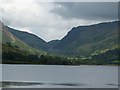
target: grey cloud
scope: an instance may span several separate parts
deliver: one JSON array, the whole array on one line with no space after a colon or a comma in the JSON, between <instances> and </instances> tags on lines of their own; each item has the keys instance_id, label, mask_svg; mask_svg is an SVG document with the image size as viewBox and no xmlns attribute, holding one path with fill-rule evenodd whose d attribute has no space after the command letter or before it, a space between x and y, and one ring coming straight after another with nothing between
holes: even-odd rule
<instances>
[{"instance_id":1,"label":"grey cloud","mask_svg":"<svg viewBox=\"0 0 120 90\"><path fill-rule=\"evenodd\" d=\"M55 8L50 12L55 13L61 16L65 19L79 18L79 19L94 20L92 19L99 20L116 20L118 17L118 3L116 2L56 2L58 3L54 3L56 4L56 8ZM58 8L57 6L58 4ZM59 6L60 4L60 8Z\"/></svg>"},{"instance_id":2,"label":"grey cloud","mask_svg":"<svg viewBox=\"0 0 120 90\"><path fill-rule=\"evenodd\" d=\"M12 27L18 29L25 31L31 32L37 35L47 41L49 41L55 39L60 39L66 35L68 31L72 28L76 26L85 25L101 22L105 21L109 21L105 19L114 19L118 16L116 16L117 10L117 3L83 3L67 2L51 3L30 3L32 4L24 3L22 5L23 6L22 8L20 3L14 3L14 5L11 1L6 4L4 4L1 8L0 6L0 11L2 8L2 20L4 24ZM62 17L64 18L61 18Z\"/></svg>"}]
</instances>

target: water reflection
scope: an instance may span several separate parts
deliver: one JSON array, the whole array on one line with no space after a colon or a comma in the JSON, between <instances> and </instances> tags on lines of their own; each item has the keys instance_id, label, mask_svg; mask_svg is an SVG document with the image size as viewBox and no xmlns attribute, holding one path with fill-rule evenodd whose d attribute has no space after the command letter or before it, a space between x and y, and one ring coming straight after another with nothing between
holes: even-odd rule
<instances>
[{"instance_id":1,"label":"water reflection","mask_svg":"<svg viewBox=\"0 0 120 90\"><path fill-rule=\"evenodd\" d=\"M64 86L65 87L65 86L69 86L69 87L77 87L78 86L80 87L80 86L87 86L87 84L82 84L82 83L40 83L40 82L9 82L9 81L0 82L0 83L2 85L3 88L6 88L7 87L8 88L8 87L14 87L17 86L17 87L22 87L23 86L29 87L29 86L43 86L43 85L47 85L47 86ZM110 85L110 86L120 86L120 85L117 85L117 84L106 84L106 85ZM2 84L1 83L2 83ZM1 86L0 87L1 87Z\"/></svg>"},{"instance_id":2,"label":"water reflection","mask_svg":"<svg viewBox=\"0 0 120 90\"><path fill-rule=\"evenodd\" d=\"M3 82L2 83L2 87L9 87L20 86L18 87L23 86L35 86L48 85L53 85L66 86L76 86L74 87L78 86L82 86L86 84L76 83L46 83L32 82L13 82L5 81Z\"/></svg>"}]
</instances>

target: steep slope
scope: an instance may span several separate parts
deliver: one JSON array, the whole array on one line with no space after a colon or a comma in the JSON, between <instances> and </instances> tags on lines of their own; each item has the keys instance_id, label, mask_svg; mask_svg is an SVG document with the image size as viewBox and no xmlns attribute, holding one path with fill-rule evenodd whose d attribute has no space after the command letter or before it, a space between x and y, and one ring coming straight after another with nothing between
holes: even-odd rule
<instances>
[{"instance_id":1,"label":"steep slope","mask_svg":"<svg viewBox=\"0 0 120 90\"><path fill-rule=\"evenodd\" d=\"M102 23L94 25L86 26L81 26L75 27L70 31L68 33L53 49L53 51L57 52L58 53L69 55L78 55L76 56L83 55L89 55L97 51L105 50L110 49L117 47L118 41L118 21L116 21L114 22Z\"/></svg>"},{"instance_id":2,"label":"steep slope","mask_svg":"<svg viewBox=\"0 0 120 90\"><path fill-rule=\"evenodd\" d=\"M23 41L19 39L8 31L8 27L3 24L2 23L2 28L0 30L2 33L2 38L0 42L4 45L14 46L15 47L19 48L19 49L27 52L31 54L42 53L44 53L42 51L38 50L35 49L27 44Z\"/></svg>"},{"instance_id":3,"label":"steep slope","mask_svg":"<svg viewBox=\"0 0 120 90\"><path fill-rule=\"evenodd\" d=\"M21 31L10 28L7 27L7 31L8 30L17 37L21 40L28 44L29 45L35 48L45 50L47 49L47 43L43 40L37 36L33 34L26 32Z\"/></svg>"}]
</instances>

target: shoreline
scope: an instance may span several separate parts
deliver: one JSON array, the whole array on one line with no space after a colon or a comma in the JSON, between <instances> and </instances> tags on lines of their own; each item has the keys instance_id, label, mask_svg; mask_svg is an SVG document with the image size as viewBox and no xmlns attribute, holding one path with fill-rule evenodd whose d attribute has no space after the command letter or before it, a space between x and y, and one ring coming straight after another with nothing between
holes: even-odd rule
<instances>
[{"instance_id":1,"label":"shoreline","mask_svg":"<svg viewBox=\"0 0 120 90\"><path fill-rule=\"evenodd\" d=\"M109 65L111 64L105 65L94 65L90 64L92 65L87 64L75 65L57 65L45 64L15 64L17 63L13 64L10 64L6 63L8 64L2 63L4 64L0 64L1 65L33 65L40 66L38 65L43 66L120 66L120 65L115 65L113 64Z\"/></svg>"}]
</instances>

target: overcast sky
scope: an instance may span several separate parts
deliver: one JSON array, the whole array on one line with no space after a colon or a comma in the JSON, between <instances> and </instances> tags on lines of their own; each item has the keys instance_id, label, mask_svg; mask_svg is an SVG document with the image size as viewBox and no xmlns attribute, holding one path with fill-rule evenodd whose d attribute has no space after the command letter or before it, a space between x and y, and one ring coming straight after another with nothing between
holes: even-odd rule
<instances>
[{"instance_id":1,"label":"overcast sky","mask_svg":"<svg viewBox=\"0 0 120 90\"><path fill-rule=\"evenodd\" d=\"M40 37L46 41L49 41L55 39L60 39L66 35L68 31L69 31L74 27L78 26L87 25L103 22L112 21L117 20L117 15L118 11L117 2L101 2L97 3L93 2L53 2L37 2L34 0L29 0L29 2L25 2L25 0L20 0L22 1L18 2L15 0L3 0L3 1L0 6L0 11L2 11L2 20L4 23L5 24L9 26L23 31L27 31L31 33L33 33Z\"/></svg>"}]
</instances>

